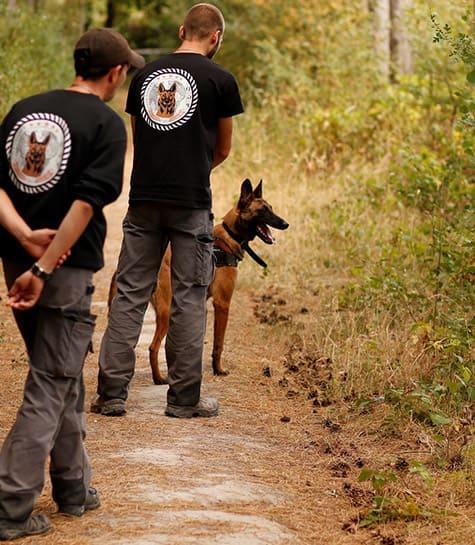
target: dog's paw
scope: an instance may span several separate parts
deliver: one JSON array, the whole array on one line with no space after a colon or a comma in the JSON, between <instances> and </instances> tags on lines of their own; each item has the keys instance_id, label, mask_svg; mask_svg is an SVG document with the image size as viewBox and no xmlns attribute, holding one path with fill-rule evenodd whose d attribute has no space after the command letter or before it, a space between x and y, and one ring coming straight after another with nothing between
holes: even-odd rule
<instances>
[{"instance_id":1,"label":"dog's paw","mask_svg":"<svg viewBox=\"0 0 475 545\"><path fill-rule=\"evenodd\" d=\"M156 385L163 385L168 384L168 382L167 378L153 376L153 383Z\"/></svg>"},{"instance_id":2,"label":"dog's paw","mask_svg":"<svg viewBox=\"0 0 475 545\"><path fill-rule=\"evenodd\" d=\"M239 243L238 243L229 237L229 241L226 241L226 244L229 246L232 253L237 259L242 260L244 257L244 252L242 248Z\"/></svg>"},{"instance_id":3,"label":"dog's paw","mask_svg":"<svg viewBox=\"0 0 475 545\"><path fill-rule=\"evenodd\" d=\"M213 369L213 374L216 376L228 376L230 372L222 369L215 370L217 369Z\"/></svg>"}]
</instances>

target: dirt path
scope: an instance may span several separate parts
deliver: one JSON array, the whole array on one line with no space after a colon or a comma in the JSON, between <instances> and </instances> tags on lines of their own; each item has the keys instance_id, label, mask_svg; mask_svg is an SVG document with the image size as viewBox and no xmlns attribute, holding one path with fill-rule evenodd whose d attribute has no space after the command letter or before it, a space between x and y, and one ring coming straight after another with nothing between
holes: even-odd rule
<instances>
[{"instance_id":1,"label":"dirt path","mask_svg":"<svg viewBox=\"0 0 475 545\"><path fill-rule=\"evenodd\" d=\"M361 466L371 460L371 445L377 445L383 458L385 446L378 437L362 441L347 427L331 421L328 410L312 408L310 401L301 397L298 402L286 395L276 376L263 371L281 369L282 352L266 338L266 326L259 323L253 311L255 294L240 288L233 300L231 318L226 338L224 360L230 374L226 377L213 378L210 362L211 342L210 326L206 345L203 394L219 397L220 413L217 418L184 420L164 417L166 386L153 386L148 365L148 345L153 329L153 314L148 311L137 353L137 366L129 397L128 414L121 418L109 418L88 413L87 445L94 471L93 484L100 492L103 507L76 520L56 515L48 481L37 508L52 519L52 530L42 537L19 540L18 544L53 545L351 545L368 544L389 545L442 543L426 529L426 540L408 537L405 526L353 532L341 528L362 508L372 502L369 487L356 483ZM0 304L0 341L2 348L2 380L6 385L0 398L0 441L8 432L20 401L27 365L9 309ZM115 265L121 237L120 225L126 206L127 188L121 199L107 209L109 231L106 246L106 267L96 275L93 312L99 316L93 343L97 352L88 357L85 369L88 407L95 390L99 343L106 324L106 304L109 282ZM455 543L444 539L443 545Z\"/></svg>"}]
</instances>

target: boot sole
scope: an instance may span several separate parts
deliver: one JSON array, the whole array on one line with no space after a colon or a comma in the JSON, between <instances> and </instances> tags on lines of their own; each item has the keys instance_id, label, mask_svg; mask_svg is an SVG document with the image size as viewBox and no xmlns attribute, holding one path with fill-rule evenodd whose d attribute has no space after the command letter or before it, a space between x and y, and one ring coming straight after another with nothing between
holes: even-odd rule
<instances>
[{"instance_id":1,"label":"boot sole","mask_svg":"<svg viewBox=\"0 0 475 545\"><path fill-rule=\"evenodd\" d=\"M218 415L218 409L210 411L204 411L188 409L180 410L182 409L167 408L165 411L165 415L172 417L179 418L207 417L213 417Z\"/></svg>"},{"instance_id":2,"label":"boot sole","mask_svg":"<svg viewBox=\"0 0 475 545\"><path fill-rule=\"evenodd\" d=\"M31 530L19 528L4 528L0 529L0 541L7 541L16 539L27 536L40 535L46 533L51 527L49 520L43 520L43 525L38 527L36 530Z\"/></svg>"},{"instance_id":3,"label":"boot sole","mask_svg":"<svg viewBox=\"0 0 475 545\"><path fill-rule=\"evenodd\" d=\"M90 409L90 413L101 414L105 416L121 416L127 413L125 407L108 407L97 405L91 405Z\"/></svg>"}]
</instances>

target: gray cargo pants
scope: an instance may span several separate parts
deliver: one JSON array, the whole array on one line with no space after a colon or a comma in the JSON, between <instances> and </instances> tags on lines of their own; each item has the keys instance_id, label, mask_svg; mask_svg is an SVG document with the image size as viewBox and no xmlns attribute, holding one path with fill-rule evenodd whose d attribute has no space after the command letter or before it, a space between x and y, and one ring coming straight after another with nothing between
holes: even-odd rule
<instances>
[{"instance_id":1,"label":"gray cargo pants","mask_svg":"<svg viewBox=\"0 0 475 545\"><path fill-rule=\"evenodd\" d=\"M212 246L213 216L209 209L193 209L170 206L158 203L147 202L129 207L123 223L123 239L117 269L117 293L111 305L108 324L102 340L99 359L98 394L106 400L114 398L127 399L129 384L133 376L135 367L135 350L143 323L144 314L157 280L157 276L163 256L169 242L172 249L171 271L172 297L169 327L165 345L168 373L168 402L177 405L194 405L199 401L202 375L202 356L206 322L206 307L207 289L213 275Z\"/></svg>"},{"instance_id":2,"label":"gray cargo pants","mask_svg":"<svg viewBox=\"0 0 475 545\"><path fill-rule=\"evenodd\" d=\"M45 286L38 304L29 311L15 311L15 318L26 344L30 365L25 385L23 403L17 414L16 420L5 440L0 453L0 519L22 521L28 518L43 487L46 460L50 457L50 473L54 500L59 504L84 504L91 477L90 463L83 444L85 434L84 387L82 376L83 363L89 348L96 318L90 314L92 288L92 271L63 267L55 272L53 277ZM16 277L27 269L25 265L5 258L3 262L6 283L9 288Z\"/></svg>"}]
</instances>

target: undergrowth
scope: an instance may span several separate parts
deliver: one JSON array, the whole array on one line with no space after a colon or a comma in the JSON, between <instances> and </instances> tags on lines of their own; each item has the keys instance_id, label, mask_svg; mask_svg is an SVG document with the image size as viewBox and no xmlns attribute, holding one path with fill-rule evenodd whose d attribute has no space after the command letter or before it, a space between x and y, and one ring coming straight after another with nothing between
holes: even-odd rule
<instances>
[{"instance_id":1,"label":"undergrowth","mask_svg":"<svg viewBox=\"0 0 475 545\"><path fill-rule=\"evenodd\" d=\"M425 520L450 514L450 510L439 506L428 485L423 495L415 485L412 495L405 492L417 477L452 483L452 493L467 500L466 491L474 485L475 315L474 188L475 106L471 98L474 67L473 40L465 30L471 17L459 19L460 31L438 25L436 16L425 20L428 30L420 70L391 87L374 83L372 91L361 97L356 89L353 103L340 95L332 102L305 102L305 108L282 93L266 95L266 112L259 112L253 103L237 126L234 162L224 167L229 179L239 179L245 166L246 177L264 178L264 195L290 224L288 232L277 234L279 246L273 249L260 248L271 269L261 278L263 295L255 316L272 331L270 335L284 346L280 382L284 394L308 405L318 415L323 407L354 415L377 434L425 438L428 453L425 460L413 460L405 478L392 479L388 468L369 467L364 477L383 476L384 485L376 494L374 505L362 519L368 524L390 520ZM271 45L264 43L268 70L286 53L284 49L271 53ZM381 406L387 415L377 429L371 414ZM255 270L239 282L255 287Z\"/></svg>"}]
</instances>

